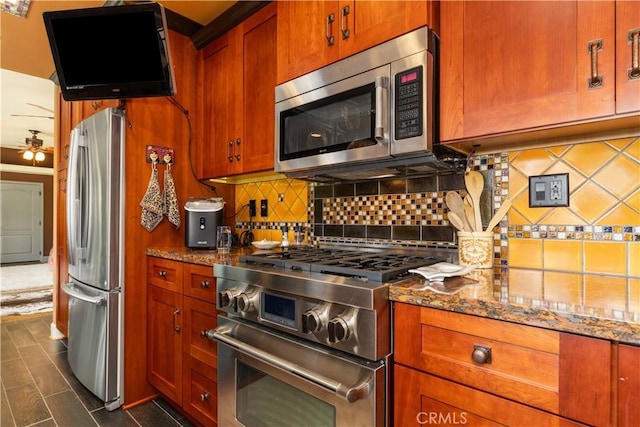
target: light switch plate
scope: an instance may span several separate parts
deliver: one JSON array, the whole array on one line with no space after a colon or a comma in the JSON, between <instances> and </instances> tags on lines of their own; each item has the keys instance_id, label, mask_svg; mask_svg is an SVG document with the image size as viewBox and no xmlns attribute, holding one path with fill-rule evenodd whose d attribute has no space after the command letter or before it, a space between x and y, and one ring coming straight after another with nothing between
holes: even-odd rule
<instances>
[{"instance_id":1,"label":"light switch plate","mask_svg":"<svg viewBox=\"0 0 640 427\"><path fill-rule=\"evenodd\" d=\"M561 174L533 176L529 176L529 207L569 207L569 173Z\"/></svg>"}]
</instances>

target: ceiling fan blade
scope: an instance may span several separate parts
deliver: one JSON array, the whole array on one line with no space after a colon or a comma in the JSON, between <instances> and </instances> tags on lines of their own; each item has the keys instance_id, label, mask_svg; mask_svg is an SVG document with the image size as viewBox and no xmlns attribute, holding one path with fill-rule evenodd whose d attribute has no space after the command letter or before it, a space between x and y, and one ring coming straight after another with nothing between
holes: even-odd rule
<instances>
[{"instance_id":1,"label":"ceiling fan blade","mask_svg":"<svg viewBox=\"0 0 640 427\"><path fill-rule=\"evenodd\" d=\"M27 101L27 105L28 105L47 111L51 113L54 113L54 110L48 108L37 104L29 103Z\"/></svg>"},{"instance_id":2,"label":"ceiling fan blade","mask_svg":"<svg viewBox=\"0 0 640 427\"><path fill-rule=\"evenodd\" d=\"M54 116L36 115L18 114L11 114L11 116L16 117L24 117L37 118L41 118L54 119Z\"/></svg>"}]
</instances>

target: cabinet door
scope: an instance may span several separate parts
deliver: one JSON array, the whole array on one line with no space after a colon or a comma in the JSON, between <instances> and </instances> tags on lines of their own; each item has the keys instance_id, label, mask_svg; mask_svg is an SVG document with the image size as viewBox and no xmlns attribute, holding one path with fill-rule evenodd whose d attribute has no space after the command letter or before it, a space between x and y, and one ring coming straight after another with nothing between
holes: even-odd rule
<instances>
[{"instance_id":1,"label":"cabinet door","mask_svg":"<svg viewBox=\"0 0 640 427\"><path fill-rule=\"evenodd\" d=\"M394 364L394 426L444 425L498 426L511 425L566 426L581 425L548 413L505 399L397 364Z\"/></svg>"},{"instance_id":2,"label":"cabinet door","mask_svg":"<svg viewBox=\"0 0 640 427\"><path fill-rule=\"evenodd\" d=\"M202 91L204 99L203 108L203 134L201 138L201 144L202 155L200 161L201 178L220 177L238 172L239 165L234 156L235 132L236 126L234 121L240 119L235 111L235 106L240 100L242 96L242 73L241 64L238 60L238 47L233 43L237 40L229 31L203 49L203 73Z\"/></svg>"},{"instance_id":3,"label":"cabinet door","mask_svg":"<svg viewBox=\"0 0 640 427\"><path fill-rule=\"evenodd\" d=\"M70 144L71 121L72 119L71 103L64 101L59 88L57 88L58 102L56 106L56 111L58 119L55 124L56 126L55 132L56 138L55 155L57 168L58 172L67 169Z\"/></svg>"},{"instance_id":4,"label":"cabinet door","mask_svg":"<svg viewBox=\"0 0 640 427\"><path fill-rule=\"evenodd\" d=\"M337 18L342 21L337 25L339 30L337 34L340 38L340 57L343 58L362 51L427 24L433 27L432 2L428 1L386 1L355 0L348 2L341 2ZM348 32L348 37L343 38L343 31Z\"/></svg>"},{"instance_id":5,"label":"cabinet door","mask_svg":"<svg viewBox=\"0 0 640 427\"><path fill-rule=\"evenodd\" d=\"M201 424L208 427L213 427L217 425L217 374L216 370L185 354L184 359L184 396L182 408L191 416Z\"/></svg>"},{"instance_id":6,"label":"cabinet door","mask_svg":"<svg viewBox=\"0 0 640 427\"><path fill-rule=\"evenodd\" d=\"M183 286L184 295L190 296L214 304L216 303L216 280L213 274L213 267L209 266L190 264L185 264L184 266L185 276Z\"/></svg>"},{"instance_id":7,"label":"cabinet door","mask_svg":"<svg viewBox=\"0 0 640 427\"><path fill-rule=\"evenodd\" d=\"M632 71L633 65L634 46L633 41L636 34L640 37L640 2L635 1L616 1L616 49L617 53L616 58L616 113L621 114L640 111L640 70ZM636 43L635 48L636 62L635 67L638 67L638 48Z\"/></svg>"},{"instance_id":8,"label":"cabinet door","mask_svg":"<svg viewBox=\"0 0 640 427\"><path fill-rule=\"evenodd\" d=\"M242 23L243 69L243 95L242 111L240 115L243 119L242 134L236 138L236 148L239 153L242 173L249 173L274 169L275 107L274 90L276 83L276 50L277 45L276 36L277 32L276 5L272 4L262 9Z\"/></svg>"},{"instance_id":9,"label":"cabinet door","mask_svg":"<svg viewBox=\"0 0 640 427\"><path fill-rule=\"evenodd\" d=\"M216 342L206 337L203 332L214 329L217 325L217 311L215 305L185 296L183 299L184 315L183 350L189 355L214 369L217 369L217 347Z\"/></svg>"},{"instance_id":10,"label":"cabinet door","mask_svg":"<svg viewBox=\"0 0 640 427\"><path fill-rule=\"evenodd\" d=\"M164 288L175 292L182 293L183 277L183 264L179 262L161 258L151 257L150 256L146 258L147 260L147 282L152 285Z\"/></svg>"},{"instance_id":11,"label":"cabinet door","mask_svg":"<svg viewBox=\"0 0 640 427\"><path fill-rule=\"evenodd\" d=\"M613 1L491 2L441 2L441 140L445 141L554 125L612 115L615 111L614 36L615 11ZM593 60L589 44L602 39L602 48ZM590 79L593 72L602 78L600 86L590 87ZM592 70L592 61L597 69Z\"/></svg>"},{"instance_id":12,"label":"cabinet door","mask_svg":"<svg viewBox=\"0 0 640 427\"><path fill-rule=\"evenodd\" d=\"M618 355L619 359L618 366L618 425L623 426L636 426L640 425L640 372L638 368L640 365L640 347L634 347L626 345L620 345Z\"/></svg>"},{"instance_id":13,"label":"cabinet door","mask_svg":"<svg viewBox=\"0 0 640 427\"><path fill-rule=\"evenodd\" d=\"M282 83L336 61L339 54L337 44L340 39L338 1L279 1L277 5L278 22L277 37L278 41L277 60L277 82Z\"/></svg>"},{"instance_id":14,"label":"cabinet door","mask_svg":"<svg viewBox=\"0 0 640 427\"><path fill-rule=\"evenodd\" d=\"M182 340L181 331L183 323L182 304L182 297L178 293L154 286L148 286L148 307L147 329L148 333L147 354L147 380L164 395L176 403L181 405L182 397Z\"/></svg>"}]
</instances>

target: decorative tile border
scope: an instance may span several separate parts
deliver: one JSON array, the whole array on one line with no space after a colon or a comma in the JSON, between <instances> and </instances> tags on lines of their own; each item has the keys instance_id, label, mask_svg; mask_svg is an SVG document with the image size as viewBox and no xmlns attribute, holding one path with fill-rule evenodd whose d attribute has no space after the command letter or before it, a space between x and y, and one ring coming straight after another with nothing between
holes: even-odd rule
<instances>
[{"instance_id":1,"label":"decorative tile border","mask_svg":"<svg viewBox=\"0 0 640 427\"><path fill-rule=\"evenodd\" d=\"M585 226L563 225L509 225L508 230L508 237L517 238L547 239L570 240L611 241L640 241L640 226Z\"/></svg>"}]
</instances>

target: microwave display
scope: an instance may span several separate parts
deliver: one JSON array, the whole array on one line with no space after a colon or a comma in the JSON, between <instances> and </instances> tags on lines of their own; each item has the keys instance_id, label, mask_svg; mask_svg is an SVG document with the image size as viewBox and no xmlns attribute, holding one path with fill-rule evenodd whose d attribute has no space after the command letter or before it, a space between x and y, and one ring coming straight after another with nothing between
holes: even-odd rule
<instances>
[{"instance_id":1,"label":"microwave display","mask_svg":"<svg viewBox=\"0 0 640 427\"><path fill-rule=\"evenodd\" d=\"M422 65L399 73L395 77L396 83L395 110L395 139L397 140L415 137L423 134L422 106L423 92L423 80L422 76L423 72Z\"/></svg>"}]
</instances>

